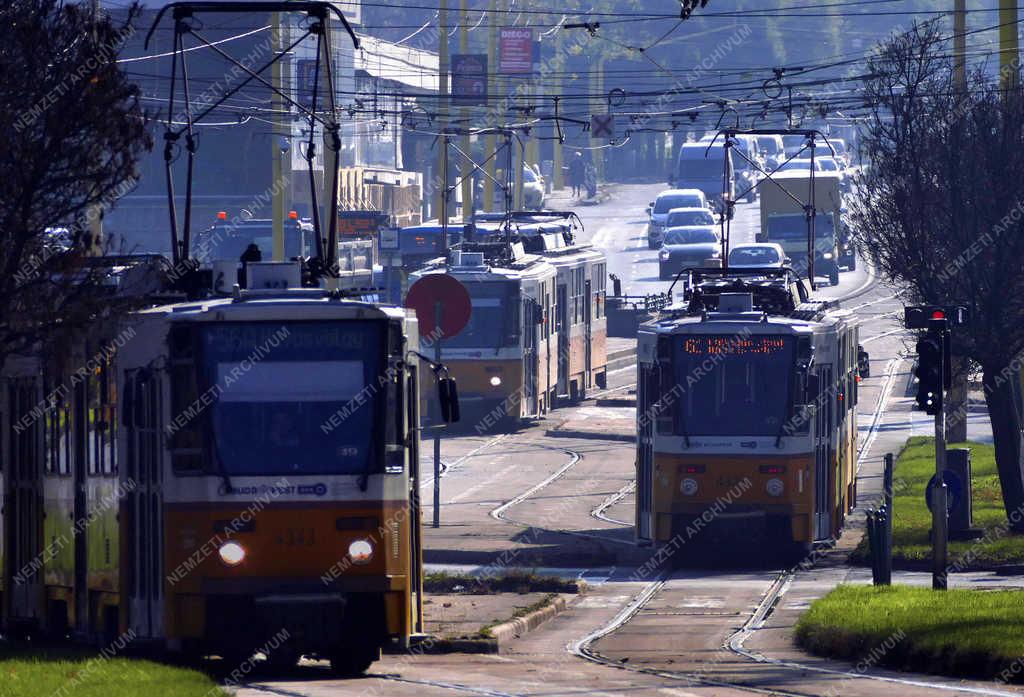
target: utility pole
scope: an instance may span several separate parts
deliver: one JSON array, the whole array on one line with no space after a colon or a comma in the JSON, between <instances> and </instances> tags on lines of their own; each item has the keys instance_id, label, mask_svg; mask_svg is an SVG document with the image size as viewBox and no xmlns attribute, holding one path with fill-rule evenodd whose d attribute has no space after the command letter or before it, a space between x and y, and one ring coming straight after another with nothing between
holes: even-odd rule
<instances>
[{"instance_id":1,"label":"utility pole","mask_svg":"<svg viewBox=\"0 0 1024 697\"><path fill-rule=\"evenodd\" d=\"M102 204L96 204L89 209L89 237L90 243L87 253L92 256L103 255L103 227L102 223L103 209ZM92 19L93 23L92 36L94 45L98 45L98 25L101 15L101 0L92 0Z\"/></svg>"},{"instance_id":2,"label":"utility pole","mask_svg":"<svg viewBox=\"0 0 1024 697\"><path fill-rule=\"evenodd\" d=\"M553 72L560 87L554 90L557 96L563 93L562 85L564 85L564 72L566 63L564 50L564 41L563 36L564 28L560 27L555 34L555 68ZM552 141L552 190L561 190L565 184L562 171L563 159L563 144L556 138ZM560 124L555 122L552 129L553 135L557 136L560 131Z\"/></svg>"},{"instance_id":3,"label":"utility pole","mask_svg":"<svg viewBox=\"0 0 1024 697\"><path fill-rule=\"evenodd\" d=\"M448 19L447 0L439 0L438 18L439 26L439 51L438 111L440 128L443 133L448 126L449 84L448 78L449 66ZM438 161L435 178L444 177L436 188L436 210L440 216L444 204L443 200L448 185L447 178L447 156L446 149L438 142Z\"/></svg>"},{"instance_id":4,"label":"utility pole","mask_svg":"<svg viewBox=\"0 0 1024 697\"><path fill-rule=\"evenodd\" d=\"M497 85L498 55L497 46L498 24L496 12L497 6L497 0L490 0L488 18L489 23L488 34L488 72L487 91L488 99L486 107L489 113L500 100L496 100ZM497 166L497 156L489 158L485 166L485 171L482 209L486 212L491 212L494 207L495 181ZM495 133L489 133L485 139L485 155L490 156L494 154L497 144ZM494 123L486 123L485 126L492 127Z\"/></svg>"},{"instance_id":5,"label":"utility pole","mask_svg":"<svg viewBox=\"0 0 1024 697\"><path fill-rule=\"evenodd\" d=\"M284 261L284 235L285 197L287 187L280 185L284 169L282 161L284 154L282 150L281 135L276 132L278 126L272 126L270 141L271 148L272 202L271 224L272 232L272 261ZM276 56L281 50L283 45L282 38L281 13L276 12L271 14L271 36L272 50ZM281 123L283 128L290 128L289 120L280 116L285 107L284 101L277 92L272 92L271 101L272 119ZM276 90L282 89L282 60L275 60L271 67L271 83ZM328 179L325 166L325 184Z\"/></svg>"},{"instance_id":6,"label":"utility pole","mask_svg":"<svg viewBox=\"0 0 1024 697\"><path fill-rule=\"evenodd\" d=\"M955 84L958 91L962 93L966 92L966 0L955 0L954 19L954 70Z\"/></svg>"},{"instance_id":7,"label":"utility pole","mask_svg":"<svg viewBox=\"0 0 1024 697\"><path fill-rule=\"evenodd\" d=\"M462 181L461 187L462 203L462 218L464 224L470 222L474 212L473 189L474 178L473 173L474 163L470 157L472 153L470 136L468 132L469 124L469 108L464 106L460 110L460 123L465 132L459 139L459 148L463 153L459 160L461 164L459 171ZM469 49L468 42L468 28L469 20L467 0L460 0L459 25L459 40L460 53L467 54Z\"/></svg>"},{"instance_id":8,"label":"utility pole","mask_svg":"<svg viewBox=\"0 0 1024 697\"><path fill-rule=\"evenodd\" d=\"M1019 84L1019 50L1017 34L1018 30L1018 13L1017 0L1000 0L999 8L1000 42L1000 87L1004 90L1016 88Z\"/></svg>"}]
</instances>

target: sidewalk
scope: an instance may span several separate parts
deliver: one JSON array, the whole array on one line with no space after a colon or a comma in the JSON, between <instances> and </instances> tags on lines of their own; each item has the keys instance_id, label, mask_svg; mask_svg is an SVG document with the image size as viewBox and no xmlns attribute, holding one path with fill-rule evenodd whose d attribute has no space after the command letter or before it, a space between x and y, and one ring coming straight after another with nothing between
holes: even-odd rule
<instances>
[{"instance_id":1,"label":"sidewalk","mask_svg":"<svg viewBox=\"0 0 1024 697\"><path fill-rule=\"evenodd\" d=\"M571 187L565 187L560 190L554 190L545 197L544 208L554 210L571 210L577 207L598 205L608 200L615 185L611 183L599 183L596 196L592 198L580 197L573 197Z\"/></svg>"}]
</instances>

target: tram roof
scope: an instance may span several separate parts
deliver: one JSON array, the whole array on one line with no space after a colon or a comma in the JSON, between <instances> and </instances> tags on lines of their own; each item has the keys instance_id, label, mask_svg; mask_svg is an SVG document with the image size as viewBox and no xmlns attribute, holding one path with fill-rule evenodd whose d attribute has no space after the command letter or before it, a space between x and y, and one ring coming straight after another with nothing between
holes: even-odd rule
<instances>
[{"instance_id":1,"label":"tram roof","mask_svg":"<svg viewBox=\"0 0 1024 697\"><path fill-rule=\"evenodd\" d=\"M406 316L404 308L352 299L316 289L293 289L278 291L244 291L237 297L221 297L156 306L138 311L141 316L165 315L173 321L256 321L263 319L270 321L316 319L385 318L401 319Z\"/></svg>"}]
</instances>

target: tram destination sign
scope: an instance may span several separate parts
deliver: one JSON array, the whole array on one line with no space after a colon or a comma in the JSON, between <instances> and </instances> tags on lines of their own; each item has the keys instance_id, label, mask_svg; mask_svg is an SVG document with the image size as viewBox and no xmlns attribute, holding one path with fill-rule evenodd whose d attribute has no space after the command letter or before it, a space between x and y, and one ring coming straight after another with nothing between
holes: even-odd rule
<instances>
[{"instance_id":1,"label":"tram destination sign","mask_svg":"<svg viewBox=\"0 0 1024 697\"><path fill-rule=\"evenodd\" d=\"M776 336L689 336L684 339L682 346L683 353L702 356L719 355L767 355L779 353L785 351L787 347L786 337Z\"/></svg>"}]
</instances>

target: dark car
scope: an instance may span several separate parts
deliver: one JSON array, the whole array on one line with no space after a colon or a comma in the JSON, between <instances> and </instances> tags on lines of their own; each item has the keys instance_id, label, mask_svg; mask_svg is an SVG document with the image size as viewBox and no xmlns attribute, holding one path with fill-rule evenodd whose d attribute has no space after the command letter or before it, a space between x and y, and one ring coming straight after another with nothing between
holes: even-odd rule
<instances>
[{"instance_id":1,"label":"dark car","mask_svg":"<svg viewBox=\"0 0 1024 697\"><path fill-rule=\"evenodd\" d=\"M665 232L665 243L659 253L659 277L663 280L673 279L682 269L721 266L721 243L717 234L712 226L695 226L670 228Z\"/></svg>"}]
</instances>

